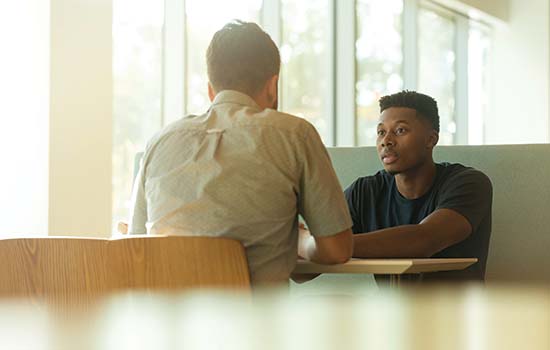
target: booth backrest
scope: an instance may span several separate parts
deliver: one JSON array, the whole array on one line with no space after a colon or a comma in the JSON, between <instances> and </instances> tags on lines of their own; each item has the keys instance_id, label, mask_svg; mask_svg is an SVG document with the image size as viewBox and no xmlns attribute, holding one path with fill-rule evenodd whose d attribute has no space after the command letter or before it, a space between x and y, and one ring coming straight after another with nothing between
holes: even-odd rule
<instances>
[{"instance_id":1,"label":"booth backrest","mask_svg":"<svg viewBox=\"0 0 550 350\"><path fill-rule=\"evenodd\" d=\"M438 146L434 156L436 161L441 162L459 163L481 170L491 179L493 186L493 221L486 276L487 281L515 281L550 282L550 144L538 145L498 145L476 146ZM333 164L344 189L358 177L372 174L383 168L374 147L355 147L351 148L328 148Z\"/></svg>"}]
</instances>

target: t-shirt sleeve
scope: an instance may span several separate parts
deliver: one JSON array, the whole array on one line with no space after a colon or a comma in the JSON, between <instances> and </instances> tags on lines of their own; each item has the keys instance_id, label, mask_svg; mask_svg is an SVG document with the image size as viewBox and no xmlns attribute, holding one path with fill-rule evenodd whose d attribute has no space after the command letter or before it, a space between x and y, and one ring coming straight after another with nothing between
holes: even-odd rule
<instances>
[{"instance_id":1,"label":"t-shirt sleeve","mask_svg":"<svg viewBox=\"0 0 550 350\"><path fill-rule=\"evenodd\" d=\"M298 209L313 236L330 236L341 232L352 227L352 222L342 189L333 167L328 153L315 129L308 123L301 152L302 170L300 179L298 199Z\"/></svg>"},{"instance_id":2,"label":"t-shirt sleeve","mask_svg":"<svg viewBox=\"0 0 550 350\"><path fill-rule=\"evenodd\" d=\"M361 222L361 195L362 179L356 179L344 192L345 198L347 203L353 224L352 229L353 233L355 234L364 232Z\"/></svg>"},{"instance_id":3,"label":"t-shirt sleeve","mask_svg":"<svg viewBox=\"0 0 550 350\"><path fill-rule=\"evenodd\" d=\"M476 231L485 216L491 211L492 203L492 185L490 180L486 175L479 171L474 169L468 169L449 178L446 182L436 209L450 209L455 211L464 216L470 223L472 227L472 232Z\"/></svg>"}]
</instances>

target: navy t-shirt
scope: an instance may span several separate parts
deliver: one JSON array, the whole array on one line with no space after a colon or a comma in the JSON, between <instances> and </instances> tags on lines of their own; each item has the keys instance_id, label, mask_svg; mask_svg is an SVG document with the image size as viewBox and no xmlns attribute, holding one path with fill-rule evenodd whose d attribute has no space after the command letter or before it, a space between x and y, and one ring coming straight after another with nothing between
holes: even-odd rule
<instances>
[{"instance_id":1,"label":"navy t-shirt","mask_svg":"<svg viewBox=\"0 0 550 350\"><path fill-rule=\"evenodd\" d=\"M471 280L484 280L491 228L492 186L488 177L478 170L458 164L441 163L436 165L436 177L430 190L420 198L409 200L402 196L398 191L394 176L383 170L374 175L359 178L344 191L353 221L353 234L365 233L401 225L417 224L437 209L451 209L464 216L470 223L473 229L471 234L466 239L435 254L433 258L464 258L473 257L478 258L478 263L474 264L465 270L430 273L424 274L423 280L446 280L450 279Z\"/></svg>"}]
</instances>

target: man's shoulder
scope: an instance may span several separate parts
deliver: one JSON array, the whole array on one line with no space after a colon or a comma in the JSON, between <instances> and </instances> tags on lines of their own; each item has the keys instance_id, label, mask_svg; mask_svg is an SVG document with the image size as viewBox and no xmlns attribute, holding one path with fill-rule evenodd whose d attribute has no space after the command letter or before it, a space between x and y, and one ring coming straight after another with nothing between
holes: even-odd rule
<instances>
[{"instance_id":1,"label":"man's shoulder","mask_svg":"<svg viewBox=\"0 0 550 350\"><path fill-rule=\"evenodd\" d=\"M446 185L451 184L457 182L461 182L478 183L487 186L491 186L491 182L489 177L483 172L475 168L458 163L452 163L444 162L442 163L438 163L437 166L440 170L442 179L442 184Z\"/></svg>"},{"instance_id":2,"label":"man's shoulder","mask_svg":"<svg viewBox=\"0 0 550 350\"><path fill-rule=\"evenodd\" d=\"M461 164L445 164L442 173L437 181L436 187L440 200L443 200L449 198L454 198L457 196L465 198L472 198L492 200L493 188L490 178L486 174L479 170L472 167L465 166ZM442 164L437 165L442 167Z\"/></svg>"},{"instance_id":3,"label":"man's shoulder","mask_svg":"<svg viewBox=\"0 0 550 350\"><path fill-rule=\"evenodd\" d=\"M171 140L175 140L174 135L179 137L182 133L189 132L198 132L204 129L203 121L206 115L188 115L166 125L156 132L148 141L145 149L145 153L149 152L156 148L163 145L170 144Z\"/></svg>"},{"instance_id":4,"label":"man's shoulder","mask_svg":"<svg viewBox=\"0 0 550 350\"><path fill-rule=\"evenodd\" d=\"M263 126L267 128L282 131L286 131L292 133L305 134L316 131L315 127L306 119L284 112L272 109L265 109L249 119L249 123L259 127Z\"/></svg>"}]
</instances>

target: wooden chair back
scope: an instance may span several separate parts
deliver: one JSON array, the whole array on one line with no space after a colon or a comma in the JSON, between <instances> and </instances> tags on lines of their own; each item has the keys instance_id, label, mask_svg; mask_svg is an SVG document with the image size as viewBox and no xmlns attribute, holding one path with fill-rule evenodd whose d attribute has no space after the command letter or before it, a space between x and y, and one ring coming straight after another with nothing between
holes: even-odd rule
<instances>
[{"instance_id":1,"label":"wooden chair back","mask_svg":"<svg viewBox=\"0 0 550 350\"><path fill-rule=\"evenodd\" d=\"M250 290L250 284L248 267L244 249L240 242L226 238L167 236L138 236L113 239L104 239L69 237L53 237L0 239L0 296L44 299L48 301L68 301L85 302L106 294L125 290L154 291L176 291L194 288L204 288Z\"/></svg>"}]
</instances>

